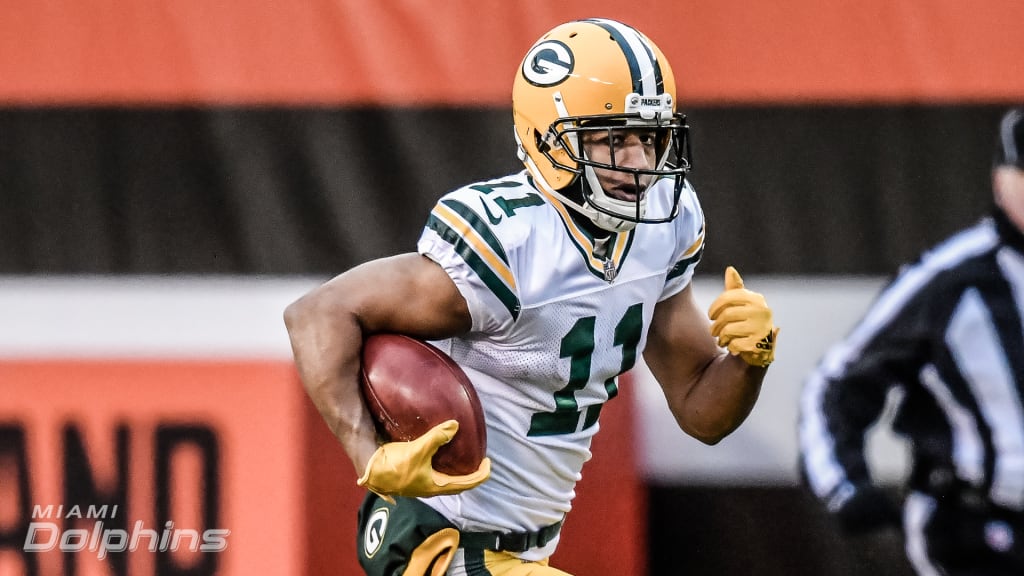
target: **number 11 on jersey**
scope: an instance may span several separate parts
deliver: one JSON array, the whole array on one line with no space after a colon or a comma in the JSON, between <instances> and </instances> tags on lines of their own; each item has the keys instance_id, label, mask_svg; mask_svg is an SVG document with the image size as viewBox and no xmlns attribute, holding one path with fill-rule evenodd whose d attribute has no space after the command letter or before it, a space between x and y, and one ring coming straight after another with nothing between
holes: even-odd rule
<instances>
[{"instance_id":1,"label":"number 11 on jersey","mask_svg":"<svg viewBox=\"0 0 1024 576\"><path fill-rule=\"evenodd\" d=\"M596 316L587 316L579 319L561 341L560 358L570 358L569 382L554 394L555 412L541 412L533 414L528 436L543 436L565 434L587 429L597 422L603 404L588 406L580 427L581 411L574 394L591 383L591 361L595 351L595 334ZM641 338L643 324L642 303L637 303L628 308L615 327L613 343L615 347L621 347L622 356L618 375L603 381L609 400L615 397L618 392L616 381L617 377L635 365L637 348Z\"/></svg>"}]
</instances>

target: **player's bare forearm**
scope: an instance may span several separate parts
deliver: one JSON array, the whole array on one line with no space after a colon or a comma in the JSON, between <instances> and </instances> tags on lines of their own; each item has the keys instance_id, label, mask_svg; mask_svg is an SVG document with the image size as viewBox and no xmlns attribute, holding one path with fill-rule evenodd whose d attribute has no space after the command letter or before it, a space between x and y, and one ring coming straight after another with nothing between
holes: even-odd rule
<instances>
[{"instance_id":1,"label":"player's bare forearm","mask_svg":"<svg viewBox=\"0 0 1024 576\"><path fill-rule=\"evenodd\" d=\"M758 399L766 368L751 366L736 355L720 354L707 364L692 384L676 388L682 393L668 397L669 388L666 392L669 406L680 427L690 435L707 444L715 444L733 432L746 420Z\"/></svg>"},{"instance_id":2,"label":"player's bare forearm","mask_svg":"<svg viewBox=\"0 0 1024 576\"><path fill-rule=\"evenodd\" d=\"M303 296L286 309L285 318L299 375L310 398L361 474L377 446L375 430L359 390L362 343L365 335L382 332L402 333L424 338L442 338L467 330L471 322L465 302L448 276L437 264L417 254L404 254L366 263L341 274Z\"/></svg>"},{"instance_id":3,"label":"player's bare forearm","mask_svg":"<svg viewBox=\"0 0 1024 576\"><path fill-rule=\"evenodd\" d=\"M359 355L362 343L362 330L355 316L338 302L339 285L327 283L292 303L285 311L285 322L291 342L296 367L307 394L336 438L340 441L353 463L357 474L361 474L367 462L377 446L375 428L358 390Z\"/></svg>"},{"instance_id":4,"label":"player's bare forearm","mask_svg":"<svg viewBox=\"0 0 1024 576\"><path fill-rule=\"evenodd\" d=\"M671 411L681 429L690 435L708 444L715 444L738 428L750 413L757 400L766 369L753 366L738 356L719 348L710 332L710 320L695 304L691 289L687 287L680 293L660 303L655 310L644 356L646 363L662 388Z\"/></svg>"}]
</instances>

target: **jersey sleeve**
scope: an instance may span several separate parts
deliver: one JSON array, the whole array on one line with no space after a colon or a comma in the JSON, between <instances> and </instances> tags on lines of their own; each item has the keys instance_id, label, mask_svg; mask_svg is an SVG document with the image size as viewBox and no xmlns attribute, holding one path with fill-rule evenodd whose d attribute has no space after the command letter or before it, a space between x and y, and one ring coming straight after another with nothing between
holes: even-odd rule
<instances>
[{"instance_id":1,"label":"jersey sleeve","mask_svg":"<svg viewBox=\"0 0 1024 576\"><path fill-rule=\"evenodd\" d=\"M474 201L473 190L461 189L443 196L432 209L417 245L418 252L441 265L466 300L472 319L472 330L476 332L494 332L505 329L517 319L521 308L515 277L507 251L501 240L488 223L487 217L477 212L473 207L483 205Z\"/></svg>"},{"instance_id":2,"label":"jersey sleeve","mask_svg":"<svg viewBox=\"0 0 1024 576\"><path fill-rule=\"evenodd\" d=\"M705 233L705 224L703 211L695 192L691 185L687 182L682 192L680 200L680 213L672 223L676 226L677 242L677 250L674 264L667 274L665 286L659 300L664 300L683 290L692 280L696 267L700 260L703 253Z\"/></svg>"}]
</instances>

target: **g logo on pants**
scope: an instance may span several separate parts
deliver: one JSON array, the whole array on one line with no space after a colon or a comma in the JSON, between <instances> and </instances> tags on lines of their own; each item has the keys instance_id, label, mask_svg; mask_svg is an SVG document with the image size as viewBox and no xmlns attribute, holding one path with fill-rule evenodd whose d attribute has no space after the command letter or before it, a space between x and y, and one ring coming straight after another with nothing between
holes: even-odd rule
<instances>
[{"instance_id":1,"label":"g logo on pants","mask_svg":"<svg viewBox=\"0 0 1024 576\"><path fill-rule=\"evenodd\" d=\"M373 512L368 521L364 534L363 542L364 552L367 558L372 558L381 547L388 526L389 516L389 510L385 508L379 508Z\"/></svg>"}]
</instances>

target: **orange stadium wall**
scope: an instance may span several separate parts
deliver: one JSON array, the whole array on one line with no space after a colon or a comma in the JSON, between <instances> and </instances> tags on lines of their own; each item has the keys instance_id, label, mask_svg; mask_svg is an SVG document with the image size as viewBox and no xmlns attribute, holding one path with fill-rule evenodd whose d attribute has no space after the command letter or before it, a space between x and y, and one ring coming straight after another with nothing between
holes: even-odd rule
<instances>
[{"instance_id":1,"label":"orange stadium wall","mask_svg":"<svg viewBox=\"0 0 1024 576\"><path fill-rule=\"evenodd\" d=\"M304 416L290 366L284 362L137 360L90 360L0 361L0 463L0 504L4 551L0 558L0 574L297 574L306 549L303 534ZM184 529L199 532L199 539L183 535L176 545L173 536ZM137 550L118 553L136 537ZM161 534L159 542L145 535L147 528ZM88 531L87 542L78 538L74 531ZM149 544L166 553L147 551ZM189 551L195 541L203 549Z\"/></svg>"},{"instance_id":2,"label":"orange stadium wall","mask_svg":"<svg viewBox=\"0 0 1024 576\"><path fill-rule=\"evenodd\" d=\"M1016 0L989 0L979 5L953 0L875 0L822 3L811 0L791 0L782 4L736 0L693 2L662 0L626 3L607 0L525 1L373 2L346 0L246 4L166 1L137 3L62 0L54 3L7 3L0 25L0 103L183 103L434 105L508 105L512 74L529 45L547 29L564 20L594 17L617 18L636 26L657 41L672 63L680 85L680 101L688 103L886 101L992 101L1024 95L1024 77L1019 71L1019 23L1024 20L1024 6Z\"/></svg>"},{"instance_id":3,"label":"orange stadium wall","mask_svg":"<svg viewBox=\"0 0 1024 576\"><path fill-rule=\"evenodd\" d=\"M0 291L0 306L11 332L0 339L0 575L9 576L73 574L98 575L216 574L225 576L259 574L294 575L359 574L355 550L356 510L362 496L350 463L302 391L288 354L280 314L288 300L280 292L254 300L241 281L229 294L198 282L162 282L140 291L111 279L78 291L74 281L40 292L31 281ZM557 556L557 563L580 574L644 574L646 510L636 459L632 407L628 400L614 402L602 413L602 431ZM270 329L273 346L245 348L258 335L219 327L193 312L209 306L227 319L254 316L266 319L254 329ZM206 341L182 346L159 334L182 322L206 333ZM108 310L102 300L138 298L141 308L122 311L126 318L102 318ZM63 317L42 328L34 319ZM130 324L123 337L108 332ZM75 333L92 340L78 343ZM187 296L172 294L184 286Z\"/></svg>"}]
</instances>

